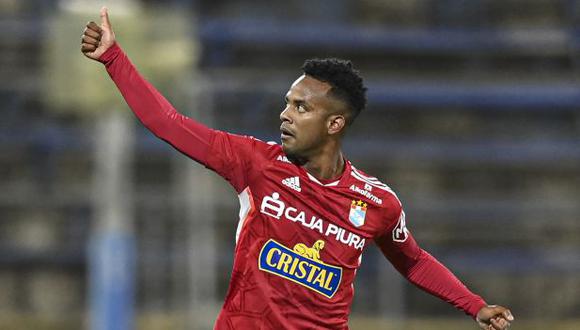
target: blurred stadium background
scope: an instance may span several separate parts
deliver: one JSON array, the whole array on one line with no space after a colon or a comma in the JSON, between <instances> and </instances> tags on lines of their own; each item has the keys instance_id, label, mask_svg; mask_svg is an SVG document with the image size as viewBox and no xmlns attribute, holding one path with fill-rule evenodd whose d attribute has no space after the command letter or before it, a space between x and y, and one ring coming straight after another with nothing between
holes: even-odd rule
<instances>
[{"instance_id":1,"label":"blurred stadium background","mask_svg":"<svg viewBox=\"0 0 580 330\"><path fill-rule=\"evenodd\" d=\"M238 208L235 192L219 178L158 141L135 121L101 66L81 57L78 39L87 20L98 20L98 8L107 3L118 40L139 67L179 110L214 127L277 142L278 115L283 106L283 97L305 58L331 56L351 58L367 78L370 104L352 129L345 149L351 161L394 187L406 207L409 226L422 246L451 268L469 287L490 301L511 307L518 320L513 329L580 329L580 9L580 0L396 0L174 1L2 0L0 4L0 103L0 329L209 329L218 313L230 275ZM366 253L357 281L351 324L352 329L476 329L475 323L445 304L408 285L372 246Z\"/></svg>"}]
</instances>

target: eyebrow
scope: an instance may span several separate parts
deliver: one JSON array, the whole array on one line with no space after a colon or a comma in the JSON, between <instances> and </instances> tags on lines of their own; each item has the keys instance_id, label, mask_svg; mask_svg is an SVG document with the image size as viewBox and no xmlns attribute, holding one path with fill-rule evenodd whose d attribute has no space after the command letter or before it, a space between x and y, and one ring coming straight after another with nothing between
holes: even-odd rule
<instances>
[{"instance_id":1,"label":"eyebrow","mask_svg":"<svg viewBox=\"0 0 580 330\"><path fill-rule=\"evenodd\" d=\"M308 107L311 105L304 99L294 99L293 102L298 104L305 105ZM287 104L290 100L287 93L284 98Z\"/></svg>"}]
</instances>

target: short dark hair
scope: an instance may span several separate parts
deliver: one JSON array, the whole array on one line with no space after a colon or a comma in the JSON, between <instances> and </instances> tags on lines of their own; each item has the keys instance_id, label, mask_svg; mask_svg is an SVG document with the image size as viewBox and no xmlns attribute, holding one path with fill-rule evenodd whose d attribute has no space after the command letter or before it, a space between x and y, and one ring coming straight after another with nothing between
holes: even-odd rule
<instances>
[{"instance_id":1,"label":"short dark hair","mask_svg":"<svg viewBox=\"0 0 580 330\"><path fill-rule=\"evenodd\" d=\"M366 94L367 89L364 85L363 80L358 71L354 69L351 61L334 58L330 58L320 59L316 58L306 60L301 68L305 74L318 80L326 82L332 86L331 93L339 99L345 102L352 112L349 121L350 125L358 115L366 106L367 101Z\"/></svg>"}]
</instances>

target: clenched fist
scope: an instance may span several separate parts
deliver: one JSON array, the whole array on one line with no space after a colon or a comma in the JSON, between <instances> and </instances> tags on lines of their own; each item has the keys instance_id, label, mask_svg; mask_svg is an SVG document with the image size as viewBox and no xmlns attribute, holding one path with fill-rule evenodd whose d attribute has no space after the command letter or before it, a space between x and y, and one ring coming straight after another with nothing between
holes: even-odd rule
<instances>
[{"instance_id":1,"label":"clenched fist","mask_svg":"<svg viewBox=\"0 0 580 330\"><path fill-rule=\"evenodd\" d=\"M103 7L100 12L101 22L100 26L92 21L87 24L81 39L81 52L87 57L94 60L98 60L103 53L115 43L115 37L109 20L107 8Z\"/></svg>"},{"instance_id":2,"label":"clenched fist","mask_svg":"<svg viewBox=\"0 0 580 330\"><path fill-rule=\"evenodd\" d=\"M476 320L479 325L481 329L488 330L504 330L509 328L514 318L510 310L504 307L495 305L489 305L481 308L477 315Z\"/></svg>"}]
</instances>

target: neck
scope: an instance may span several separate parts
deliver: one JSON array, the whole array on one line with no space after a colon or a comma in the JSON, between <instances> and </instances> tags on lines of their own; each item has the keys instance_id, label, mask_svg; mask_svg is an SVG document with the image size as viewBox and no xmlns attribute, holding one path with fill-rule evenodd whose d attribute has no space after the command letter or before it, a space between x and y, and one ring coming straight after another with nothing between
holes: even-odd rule
<instances>
[{"instance_id":1,"label":"neck","mask_svg":"<svg viewBox=\"0 0 580 330\"><path fill-rule=\"evenodd\" d=\"M345 166L345 161L341 151L340 144L338 143L329 143L323 147L321 151L315 155L310 157L302 163L305 170L316 178L324 180L328 180L336 178L340 176L344 170Z\"/></svg>"}]
</instances>

